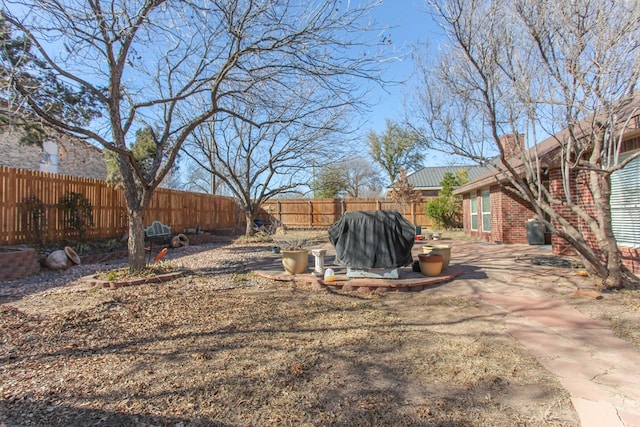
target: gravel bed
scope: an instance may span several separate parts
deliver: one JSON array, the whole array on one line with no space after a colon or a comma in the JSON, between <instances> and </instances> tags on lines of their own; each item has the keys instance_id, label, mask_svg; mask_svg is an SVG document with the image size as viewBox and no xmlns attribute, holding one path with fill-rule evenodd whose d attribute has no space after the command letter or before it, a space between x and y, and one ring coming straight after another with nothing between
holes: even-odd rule
<instances>
[{"instance_id":1,"label":"gravel bed","mask_svg":"<svg viewBox=\"0 0 640 427\"><path fill-rule=\"evenodd\" d=\"M238 287L225 282L239 283L232 277L224 277L239 273L246 273L250 265L258 261L267 254L271 245L260 243L240 246L231 244L210 243L204 245L184 247L170 250L163 260L169 262L174 266L192 271L200 278L199 283L224 289ZM128 264L126 258L102 263L76 265L66 270L53 270L43 267L39 274L10 281L5 281L0 284L0 301L19 298L25 295L46 291L53 293L66 292L72 292L74 288L86 286L79 278L100 272L124 267ZM252 277L252 280L261 281L261 279ZM250 285L244 281L243 286Z\"/></svg>"}]
</instances>

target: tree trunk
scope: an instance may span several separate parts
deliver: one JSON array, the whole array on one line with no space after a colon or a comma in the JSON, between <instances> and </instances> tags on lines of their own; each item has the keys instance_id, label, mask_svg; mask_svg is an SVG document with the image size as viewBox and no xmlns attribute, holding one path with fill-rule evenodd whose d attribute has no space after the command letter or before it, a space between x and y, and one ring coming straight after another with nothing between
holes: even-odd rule
<instances>
[{"instance_id":1,"label":"tree trunk","mask_svg":"<svg viewBox=\"0 0 640 427\"><path fill-rule=\"evenodd\" d=\"M604 237L599 243L604 253L603 254L605 258L603 261L607 269L607 276L603 278L602 286L606 289L620 289L633 285L630 283L625 283L624 271L624 267L621 255L613 231L611 223L611 214L609 204L605 203L606 207L598 209L598 214L607 215L606 220L602 221L601 229Z\"/></svg>"},{"instance_id":2,"label":"tree trunk","mask_svg":"<svg viewBox=\"0 0 640 427\"><path fill-rule=\"evenodd\" d=\"M249 210L244 210L246 222L245 235L248 236L252 236L255 234L254 223L254 217L253 213Z\"/></svg>"},{"instance_id":3,"label":"tree trunk","mask_svg":"<svg viewBox=\"0 0 640 427\"><path fill-rule=\"evenodd\" d=\"M613 230L612 221L611 206L609 202L611 194L611 188L610 175L600 174L592 170L589 176L590 182L590 186L595 205L598 229L594 231L598 241L599 248L602 252L601 254L604 258L601 262L606 271L606 275L602 276L602 286L606 289L621 289L625 288L634 289L638 287L639 281L636 277L629 274L623 263L622 257ZM600 147L596 146L596 150L600 150Z\"/></svg>"},{"instance_id":4,"label":"tree trunk","mask_svg":"<svg viewBox=\"0 0 640 427\"><path fill-rule=\"evenodd\" d=\"M142 212L129 210L129 237L128 242L129 264L130 271L134 271L142 269L146 267L145 252L145 238L143 218Z\"/></svg>"}]
</instances>

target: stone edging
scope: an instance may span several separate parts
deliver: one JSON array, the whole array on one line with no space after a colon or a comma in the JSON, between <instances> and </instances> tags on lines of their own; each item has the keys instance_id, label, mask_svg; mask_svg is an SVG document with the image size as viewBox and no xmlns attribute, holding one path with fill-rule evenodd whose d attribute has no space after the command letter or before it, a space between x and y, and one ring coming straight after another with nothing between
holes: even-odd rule
<instances>
[{"instance_id":1,"label":"stone edging","mask_svg":"<svg viewBox=\"0 0 640 427\"><path fill-rule=\"evenodd\" d=\"M115 289L122 287L136 285L151 283L158 283L170 281L180 277L182 277L190 273L189 271L179 271L143 278L134 278L127 280L107 280L97 279L97 274L83 277L79 279L81 281L97 287Z\"/></svg>"},{"instance_id":2,"label":"stone edging","mask_svg":"<svg viewBox=\"0 0 640 427\"><path fill-rule=\"evenodd\" d=\"M399 279L369 279L365 278L349 279L345 276L341 275L336 275L336 280L331 282L325 281L320 278L308 273L294 275L281 271L277 271L253 270L258 276L278 281L297 281L311 285L316 289L331 289L349 291L382 292L418 292L430 287L453 280L464 273L463 269L454 267L450 267L446 272L436 277L420 276L411 278Z\"/></svg>"}]
</instances>

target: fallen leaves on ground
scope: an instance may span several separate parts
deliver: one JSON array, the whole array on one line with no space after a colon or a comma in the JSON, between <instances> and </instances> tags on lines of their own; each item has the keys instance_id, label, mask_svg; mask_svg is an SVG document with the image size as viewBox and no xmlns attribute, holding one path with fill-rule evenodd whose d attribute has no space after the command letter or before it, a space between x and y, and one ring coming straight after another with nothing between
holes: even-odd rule
<instances>
[{"instance_id":1,"label":"fallen leaves on ground","mask_svg":"<svg viewBox=\"0 0 640 427\"><path fill-rule=\"evenodd\" d=\"M33 294L25 299L0 306L0 422L9 425L182 425L229 425L240 426L303 425L449 426L578 425L567 394L552 376L512 338L492 322L480 308L467 300L424 293L383 295L316 291L295 284L270 282L243 273L243 286L231 289L215 287L216 277L204 275L181 278L167 284L134 286L115 290L68 287L69 292ZM38 307L37 311L26 309L27 304Z\"/></svg>"}]
</instances>

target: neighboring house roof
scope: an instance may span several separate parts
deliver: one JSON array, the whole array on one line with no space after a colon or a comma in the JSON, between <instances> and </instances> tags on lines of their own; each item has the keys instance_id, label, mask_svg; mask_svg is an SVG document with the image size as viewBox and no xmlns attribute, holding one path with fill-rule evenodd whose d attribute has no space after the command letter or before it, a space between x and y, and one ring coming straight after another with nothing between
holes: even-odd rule
<instances>
[{"instance_id":1,"label":"neighboring house roof","mask_svg":"<svg viewBox=\"0 0 640 427\"><path fill-rule=\"evenodd\" d=\"M415 190L440 190L442 187L441 183L446 173L450 173L454 175L459 171L466 170L468 180L474 180L483 175L489 170L487 167L475 165L466 165L462 166L444 166L426 167L410 174L407 177L409 184L413 186Z\"/></svg>"},{"instance_id":2,"label":"neighboring house roof","mask_svg":"<svg viewBox=\"0 0 640 427\"><path fill-rule=\"evenodd\" d=\"M563 130L545 139L528 150L527 154L535 159L537 157L541 166L546 167L557 162L561 146L560 141L566 140L569 135L568 128ZM617 106L617 120L616 127L625 126L628 130L626 134L636 131L640 128L640 92L634 96L620 101ZM455 189L453 193L457 195L467 193L500 182L504 182L507 178L497 167L489 165L485 168L485 172L479 176L474 180L470 178L468 183ZM578 132L583 132L576 137L579 139L581 135L586 135L591 132L594 121L592 117L582 121L577 127ZM507 159L509 163L518 173L523 173L524 167L524 161L522 156L517 156ZM500 159L495 159L496 165L501 163ZM628 120L635 117L637 120ZM596 121L599 116L595 115ZM585 126L582 129L580 125Z\"/></svg>"}]
</instances>

